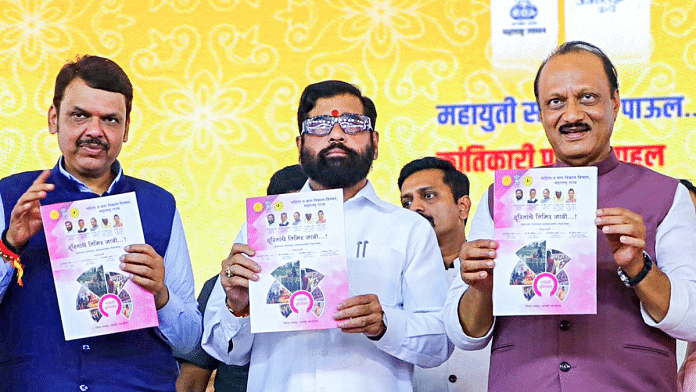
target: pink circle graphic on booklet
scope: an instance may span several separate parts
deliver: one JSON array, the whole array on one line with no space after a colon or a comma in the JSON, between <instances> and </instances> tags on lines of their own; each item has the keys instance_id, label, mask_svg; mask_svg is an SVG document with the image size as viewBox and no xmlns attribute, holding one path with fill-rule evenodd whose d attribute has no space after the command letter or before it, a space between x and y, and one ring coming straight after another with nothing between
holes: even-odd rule
<instances>
[{"instance_id":1,"label":"pink circle graphic on booklet","mask_svg":"<svg viewBox=\"0 0 696 392\"><path fill-rule=\"evenodd\" d=\"M108 317L121 314L126 318L130 318L130 313L133 307L131 297L128 292L124 287L130 278L129 276L118 272L111 272L105 271L103 265L99 265L88 270L82 273L76 280L81 286L76 299L76 310L90 312L91 316L95 323L99 323L102 317ZM124 306L128 311L124 310Z\"/></svg>"},{"instance_id":2,"label":"pink circle graphic on booklet","mask_svg":"<svg viewBox=\"0 0 696 392\"><path fill-rule=\"evenodd\" d=\"M120 314L122 309L122 304L120 300L116 295L112 294L108 294L103 296L99 302L99 309L104 316L108 317L115 314Z\"/></svg>"},{"instance_id":3,"label":"pink circle graphic on booklet","mask_svg":"<svg viewBox=\"0 0 696 392\"><path fill-rule=\"evenodd\" d=\"M320 317L324 307L324 298L323 293L318 286L320 281L324 278L323 274L315 270L308 268L301 268L300 261L289 262L276 268L271 274L274 280L267 293L266 304L277 304L283 317L288 318L294 313L307 313L312 312L316 317Z\"/></svg>"},{"instance_id":4,"label":"pink circle graphic on booklet","mask_svg":"<svg viewBox=\"0 0 696 392\"><path fill-rule=\"evenodd\" d=\"M541 298L554 296L561 302L565 300L570 288L568 276L564 268L571 260L569 256L559 250L546 248L546 241L537 241L521 247L516 253L520 260L514 267L509 281L510 285L522 286L523 295L528 302L537 296Z\"/></svg>"}]
</instances>

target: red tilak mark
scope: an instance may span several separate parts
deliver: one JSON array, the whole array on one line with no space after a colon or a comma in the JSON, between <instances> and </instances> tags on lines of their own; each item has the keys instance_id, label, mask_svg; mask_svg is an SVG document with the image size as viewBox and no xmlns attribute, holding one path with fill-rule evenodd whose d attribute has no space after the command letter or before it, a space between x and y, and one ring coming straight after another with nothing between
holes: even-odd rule
<instances>
[{"instance_id":1,"label":"red tilak mark","mask_svg":"<svg viewBox=\"0 0 696 392\"><path fill-rule=\"evenodd\" d=\"M331 115L334 117L338 117L339 115L339 111L335 109L333 111L332 109Z\"/></svg>"}]
</instances>

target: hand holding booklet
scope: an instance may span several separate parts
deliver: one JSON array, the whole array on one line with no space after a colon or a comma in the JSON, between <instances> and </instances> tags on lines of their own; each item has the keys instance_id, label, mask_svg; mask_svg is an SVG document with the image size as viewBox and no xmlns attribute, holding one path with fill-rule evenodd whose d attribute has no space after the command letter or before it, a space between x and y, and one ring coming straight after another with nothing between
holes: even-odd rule
<instances>
[{"instance_id":1,"label":"hand holding booklet","mask_svg":"<svg viewBox=\"0 0 696 392\"><path fill-rule=\"evenodd\" d=\"M593 167L576 168L543 168L524 170L504 170L496 172L494 188L494 205L495 239L498 243L496 263L493 274L493 315L504 315L596 314L597 279L596 275L597 227L595 223L597 204L597 169Z\"/></svg>"},{"instance_id":2,"label":"hand holding booklet","mask_svg":"<svg viewBox=\"0 0 696 392\"><path fill-rule=\"evenodd\" d=\"M126 253L124 247L128 245L145 243L135 192L123 194L41 206L41 212L65 337L68 340L158 326L158 321L153 295L138 285L132 282L129 275L120 269L120 256Z\"/></svg>"},{"instance_id":3,"label":"hand holding booklet","mask_svg":"<svg viewBox=\"0 0 696 392\"><path fill-rule=\"evenodd\" d=\"M348 283L342 189L286 194L247 199L247 217L248 243L256 252L253 259L261 268L258 282L250 281L249 292L251 333L337 328L337 321L332 318L339 303L348 298Z\"/></svg>"}]
</instances>

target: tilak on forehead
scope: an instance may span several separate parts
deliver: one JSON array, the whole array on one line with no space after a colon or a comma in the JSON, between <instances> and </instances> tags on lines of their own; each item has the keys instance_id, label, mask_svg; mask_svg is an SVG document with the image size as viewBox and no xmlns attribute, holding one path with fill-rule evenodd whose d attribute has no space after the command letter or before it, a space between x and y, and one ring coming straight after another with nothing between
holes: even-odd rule
<instances>
[{"instance_id":1,"label":"tilak on forehead","mask_svg":"<svg viewBox=\"0 0 696 392\"><path fill-rule=\"evenodd\" d=\"M331 115L334 117L338 117L339 115L339 111L335 109L334 108L331 112Z\"/></svg>"}]
</instances>

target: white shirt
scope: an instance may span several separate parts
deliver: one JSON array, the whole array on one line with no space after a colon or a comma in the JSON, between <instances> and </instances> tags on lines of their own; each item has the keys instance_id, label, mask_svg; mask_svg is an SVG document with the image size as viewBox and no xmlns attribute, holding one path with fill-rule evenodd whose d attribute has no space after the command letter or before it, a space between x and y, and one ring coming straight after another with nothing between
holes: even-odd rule
<instances>
[{"instance_id":1,"label":"white shirt","mask_svg":"<svg viewBox=\"0 0 696 392\"><path fill-rule=\"evenodd\" d=\"M481 392L487 390L491 348L490 342L484 349L472 351L466 351L456 347L449 359L441 365L435 368L424 368L416 367L414 371L414 392L421 392ZM460 276L460 262L458 258L453 261L453 266L445 271L449 285Z\"/></svg>"},{"instance_id":2,"label":"white shirt","mask_svg":"<svg viewBox=\"0 0 696 392\"><path fill-rule=\"evenodd\" d=\"M204 318L203 348L214 357L226 363L240 365L250 361L248 391L286 391L291 392L336 391L412 391L413 364L429 367L437 366L446 360L452 349L445 334L441 311L446 297L446 282L440 252L434 232L427 222L415 213L379 200L370 182L344 205L350 295L376 294L386 315L387 331L379 341L372 341L362 334L346 334L337 329L314 331L286 332L250 334L249 318L237 319L225 307L226 296L219 281L213 289ZM358 258L355 249L359 241L368 243L363 257L362 247ZM244 225L236 241L246 243L247 233ZM306 183L301 192L312 191ZM234 347L228 352L230 340Z\"/></svg>"},{"instance_id":3,"label":"white shirt","mask_svg":"<svg viewBox=\"0 0 696 392\"><path fill-rule=\"evenodd\" d=\"M676 190L673 202L668 213L657 228L655 240L656 264L669 278L671 285L670 305L667 315L660 323L656 323L641 305L642 318L647 325L658 328L674 338L691 341L696 340L696 281L696 250L693 246L696 242L696 212L688 190L680 183ZM444 313L444 317L448 336L455 345L464 349L473 350L484 347L492 337L493 326L485 337L472 338L464 334L458 319L458 306L459 300L468 287L460 277L450 287ZM488 207L488 190L483 196L472 221L469 241L493 238L494 226Z\"/></svg>"},{"instance_id":4,"label":"white shirt","mask_svg":"<svg viewBox=\"0 0 696 392\"><path fill-rule=\"evenodd\" d=\"M201 331L201 317L195 295L194 281L188 248L180 215L177 207L173 220L169 244L163 257L165 269L165 276L164 281L169 291L169 300L166 305L157 311L159 323L158 329L171 346L183 352L188 352L194 349L198 343ZM1 301L14 275L14 269L9 262L0 263L0 301ZM66 171L63 166L62 156L58 165L60 173L78 183L81 192L92 192L86 185ZM111 192L113 187L123 177L123 171L119 163L115 162L111 169L118 173L107 192ZM6 218L0 197L0 227L6 227Z\"/></svg>"}]
</instances>

